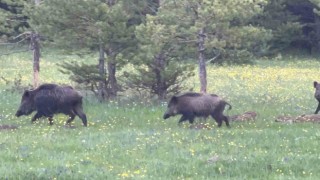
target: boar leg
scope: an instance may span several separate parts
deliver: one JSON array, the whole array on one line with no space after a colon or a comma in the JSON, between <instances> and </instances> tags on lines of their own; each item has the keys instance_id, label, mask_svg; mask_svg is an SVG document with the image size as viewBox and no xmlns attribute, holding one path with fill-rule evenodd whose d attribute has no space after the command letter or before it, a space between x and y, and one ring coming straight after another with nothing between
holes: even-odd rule
<instances>
[{"instance_id":1,"label":"boar leg","mask_svg":"<svg viewBox=\"0 0 320 180\"><path fill-rule=\"evenodd\" d=\"M211 114L212 118L216 120L215 121L218 123L218 127L221 127L222 125L222 118L220 116L213 114Z\"/></svg>"},{"instance_id":2,"label":"boar leg","mask_svg":"<svg viewBox=\"0 0 320 180\"><path fill-rule=\"evenodd\" d=\"M193 124L194 120L194 116L190 116L192 117L189 117L189 123L192 124Z\"/></svg>"},{"instance_id":3,"label":"boar leg","mask_svg":"<svg viewBox=\"0 0 320 180\"><path fill-rule=\"evenodd\" d=\"M180 124L184 121L190 120L188 121L192 124L194 120L194 116L190 115L192 116L185 115L182 115L182 116L179 121L178 123Z\"/></svg>"},{"instance_id":4,"label":"boar leg","mask_svg":"<svg viewBox=\"0 0 320 180\"><path fill-rule=\"evenodd\" d=\"M317 108L315 112L315 114L319 114L318 113L320 109L320 100Z\"/></svg>"},{"instance_id":5,"label":"boar leg","mask_svg":"<svg viewBox=\"0 0 320 180\"><path fill-rule=\"evenodd\" d=\"M80 104L78 105L74 108L75 115L76 113L77 117L78 115L79 117L82 121L84 126L86 127L87 125L87 119L85 113L83 112L82 105Z\"/></svg>"},{"instance_id":6,"label":"boar leg","mask_svg":"<svg viewBox=\"0 0 320 180\"><path fill-rule=\"evenodd\" d=\"M191 113L185 113L187 114L183 114L178 123L180 124L180 123L184 121L189 120L190 125L191 124L194 122L194 118L195 116Z\"/></svg>"},{"instance_id":7,"label":"boar leg","mask_svg":"<svg viewBox=\"0 0 320 180\"><path fill-rule=\"evenodd\" d=\"M187 120L188 118L186 116L182 115L182 117L180 119L178 123L181 124L182 122Z\"/></svg>"},{"instance_id":8,"label":"boar leg","mask_svg":"<svg viewBox=\"0 0 320 180\"><path fill-rule=\"evenodd\" d=\"M48 117L49 123L51 125L53 125L53 115L51 115Z\"/></svg>"},{"instance_id":9,"label":"boar leg","mask_svg":"<svg viewBox=\"0 0 320 180\"><path fill-rule=\"evenodd\" d=\"M67 120L66 125L70 125L70 124L74 119L76 115L75 115L72 111L69 115L70 118Z\"/></svg>"},{"instance_id":10,"label":"boar leg","mask_svg":"<svg viewBox=\"0 0 320 180\"><path fill-rule=\"evenodd\" d=\"M230 126L228 117L223 115L223 120L225 121L226 125L226 126L230 128Z\"/></svg>"},{"instance_id":11,"label":"boar leg","mask_svg":"<svg viewBox=\"0 0 320 180\"><path fill-rule=\"evenodd\" d=\"M33 117L31 121L33 123L38 119L44 116L43 115L43 114L37 112Z\"/></svg>"}]
</instances>

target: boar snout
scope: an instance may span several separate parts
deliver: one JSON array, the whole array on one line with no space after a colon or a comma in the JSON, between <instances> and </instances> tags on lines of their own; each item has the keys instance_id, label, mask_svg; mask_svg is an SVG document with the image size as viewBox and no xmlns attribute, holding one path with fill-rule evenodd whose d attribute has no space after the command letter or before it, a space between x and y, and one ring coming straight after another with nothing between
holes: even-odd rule
<instances>
[{"instance_id":1,"label":"boar snout","mask_svg":"<svg viewBox=\"0 0 320 180\"><path fill-rule=\"evenodd\" d=\"M163 115L163 119L166 119L170 117L170 115L166 113Z\"/></svg>"}]
</instances>

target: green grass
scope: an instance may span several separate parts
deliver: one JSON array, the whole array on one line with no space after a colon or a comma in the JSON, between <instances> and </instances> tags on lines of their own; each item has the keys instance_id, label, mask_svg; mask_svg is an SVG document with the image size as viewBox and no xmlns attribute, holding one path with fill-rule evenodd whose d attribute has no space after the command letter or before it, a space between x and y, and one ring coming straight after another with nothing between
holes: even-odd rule
<instances>
[{"instance_id":1,"label":"green grass","mask_svg":"<svg viewBox=\"0 0 320 180\"><path fill-rule=\"evenodd\" d=\"M222 128L218 128L213 120L207 120L208 129L200 130L190 129L186 122L182 127L177 126L178 116L165 121L161 117L166 108L165 105L156 105L149 102L109 103L98 103L90 98L84 98L84 108L87 115L89 124L87 128L82 127L80 118L76 118L73 124L76 128L65 128L64 124L67 119L64 115L55 115L53 126L49 126L46 119L42 119L34 124L30 124L31 116L17 118L13 116L19 105L21 94L13 93L4 90L11 88L0 79L0 125L16 125L20 128L13 130L0 130L0 179L120 179L124 178L135 179L320 179L320 158L318 149L320 144L320 125L312 123L283 124L274 122L276 115L297 115L313 113L317 105L316 101L313 96L314 90L312 85L314 80L320 80L319 61L311 60L293 60L289 62L279 61L259 61L253 66L228 66L222 67L208 66L208 88L210 92L215 93L223 97L232 104L233 109L225 113L229 115L237 114L252 110L258 112L258 118L253 122L232 123L229 130L224 124ZM24 84L31 83L32 67L31 56L25 53L8 56L0 56L0 75L12 82L20 73ZM61 74L55 65L63 60L80 60L94 62L96 59L81 59L75 56L55 55L56 51L43 53L41 64L41 82L71 83L66 75ZM197 76L187 81L188 86L197 90L199 86ZM210 161L214 156L216 160Z\"/></svg>"}]
</instances>

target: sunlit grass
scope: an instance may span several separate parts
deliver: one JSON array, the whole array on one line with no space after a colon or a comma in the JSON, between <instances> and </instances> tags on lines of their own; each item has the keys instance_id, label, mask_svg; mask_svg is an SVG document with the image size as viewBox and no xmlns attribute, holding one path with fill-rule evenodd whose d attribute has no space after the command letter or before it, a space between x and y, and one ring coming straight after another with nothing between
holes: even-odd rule
<instances>
[{"instance_id":1,"label":"sunlit grass","mask_svg":"<svg viewBox=\"0 0 320 180\"><path fill-rule=\"evenodd\" d=\"M0 130L0 179L161 179L318 179L320 175L320 166L319 145L320 135L319 124L308 123L302 124L281 124L273 122L277 115L292 115L309 114L315 111L317 104L314 98L313 80L320 80L319 62L314 60L298 60L289 62L276 62L260 61L254 66L208 66L208 91L224 97L234 108L226 114L231 115L242 113L246 111L256 111L258 115L256 121L232 123L230 129L225 127L217 128L216 123L210 119L206 120L207 129L200 130L190 129L186 122L182 127L177 126L178 116L165 121L161 118L166 106L137 101L126 103L104 103L100 104L88 97L84 99L84 108L88 118L88 128L82 127L80 118L76 118L72 125L76 128L68 128L63 125L68 118L63 115L54 116L54 126L49 126L47 119L41 119L34 124L30 124L31 116L18 118L13 116L20 102L21 94L4 91L9 87L0 79L0 125L16 125L19 129L11 130ZM13 81L20 73L23 84L31 83L32 74L32 63L28 54L20 54L0 57L0 77ZM57 71L57 64L64 60L82 60L76 56L59 55L52 53L43 55L41 62L41 82L71 83L67 76ZM189 87L199 90L198 77L193 77L187 83ZM81 59L85 61L96 62L92 59Z\"/></svg>"}]
</instances>

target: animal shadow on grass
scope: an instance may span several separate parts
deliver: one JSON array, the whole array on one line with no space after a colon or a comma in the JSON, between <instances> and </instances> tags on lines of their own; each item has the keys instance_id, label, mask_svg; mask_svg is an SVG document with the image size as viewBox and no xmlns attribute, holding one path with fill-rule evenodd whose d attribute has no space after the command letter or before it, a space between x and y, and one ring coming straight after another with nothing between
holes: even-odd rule
<instances>
[{"instance_id":1,"label":"animal shadow on grass","mask_svg":"<svg viewBox=\"0 0 320 180\"><path fill-rule=\"evenodd\" d=\"M193 123L195 124L191 124L189 127L190 129L197 130L210 130L213 128L209 126L209 125L201 123Z\"/></svg>"},{"instance_id":2,"label":"animal shadow on grass","mask_svg":"<svg viewBox=\"0 0 320 180\"><path fill-rule=\"evenodd\" d=\"M0 131L9 130L13 130L18 129L18 126L12 125L0 125Z\"/></svg>"},{"instance_id":3,"label":"animal shadow on grass","mask_svg":"<svg viewBox=\"0 0 320 180\"><path fill-rule=\"evenodd\" d=\"M64 125L63 127L66 129L76 129L77 127L73 125Z\"/></svg>"}]
</instances>

